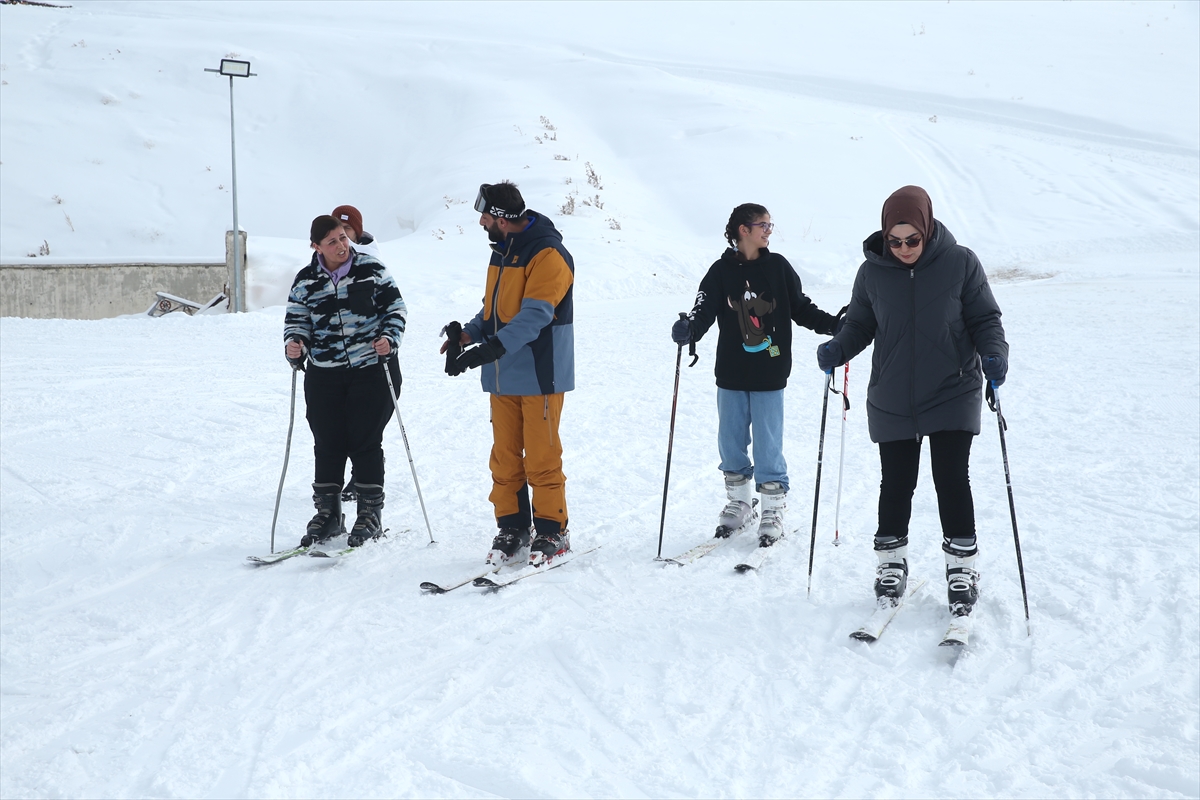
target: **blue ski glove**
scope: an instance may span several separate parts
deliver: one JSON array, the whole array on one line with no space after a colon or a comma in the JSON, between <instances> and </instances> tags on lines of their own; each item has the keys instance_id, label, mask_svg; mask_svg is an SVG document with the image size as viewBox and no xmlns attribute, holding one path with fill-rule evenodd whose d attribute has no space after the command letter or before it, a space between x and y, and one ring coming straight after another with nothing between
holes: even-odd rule
<instances>
[{"instance_id":1,"label":"blue ski glove","mask_svg":"<svg viewBox=\"0 0 1200 800\"><path fill-rule=\"evenodd\" d=\"M459 374L469 369L477 368L484 364L494 362L507 352L497 336L486 337L484 342L463 352L454 362Z\"/></svg>"},{"instance_id":2,"label":"blue ski glove","mask_svg":"<svg viewBox=\"0 0 1200 800\"><path fill-rule=\"evenodd\" d=\"M985 376L994 386L998 387L1002 385L1005 381L1008 366L1006 359L1002 356L997 354L982 356L982 369Z\"/></svg>"},{"instance_id":3,"label":"blue ski glove","mask_svg":"<svg viewBox=\"0 0 1200 800\"><path fill-rule=\"evenodd\" d=\"M845 362L841 345L835 338L817 348L817 361L821 370L826 373L830 373L836 368Z\"/></svg>"},{"instance_id":4,"label":"blue ski glove","mask_svg":"<svg viewBox=\"0 0 1200 800\"><path fill-rule=\"evenodd\" d=\"M679 318L673 325L671 334L673 342L681 346L688 345L692 339L692 335L690 321L686 318Z\"/></svg>"}]
</instances>

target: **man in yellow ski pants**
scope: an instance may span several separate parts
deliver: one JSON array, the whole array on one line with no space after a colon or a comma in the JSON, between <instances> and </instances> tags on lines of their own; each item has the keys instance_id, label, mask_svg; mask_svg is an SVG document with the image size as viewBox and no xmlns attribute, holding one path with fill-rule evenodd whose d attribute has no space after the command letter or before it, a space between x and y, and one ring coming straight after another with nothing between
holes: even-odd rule
<instances>
[{"instance_id":1,"label":"man in yellow ski pants","mask_svg":"<svg viewBox=\"0 0 1200 800\"><path fill-rule=\"evenodd\" d=\"M558 432L565 392L574 389L573 324L573 259L562 243L562 236L547 217L527 208L516 185L507 182L481 185L474 209L492 244L483 307L462 329L458 346L473 344L446 367L452 376L480 366L482 388L490 394L494 442L489 463L494 483L490 496L499 529L488 555L488 563L499 564L513 560L528 546L530 564L546 564L570 549L561 441Z\"/></svg>"}]
</instances>

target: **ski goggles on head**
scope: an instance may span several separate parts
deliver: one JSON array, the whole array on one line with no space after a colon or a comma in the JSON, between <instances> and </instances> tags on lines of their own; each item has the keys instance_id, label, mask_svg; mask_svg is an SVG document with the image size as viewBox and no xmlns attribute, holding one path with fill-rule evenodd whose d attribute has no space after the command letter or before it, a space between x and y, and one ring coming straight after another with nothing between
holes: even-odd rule
<instances>
[{"instance_id":1,"label":"ski goggles on head","mask_svg":"<svg viewBox=\"0 0 1200 800\"><path fill-rule=\"evenodd\" d=\"M508 219L516 219L522 216L524 209L516 211L511 211L491 202L489 195L492 185L486 183L481 185L474 206L475 211L479 213L486 213L492 216Z\"/></svg>"}]
</instances>

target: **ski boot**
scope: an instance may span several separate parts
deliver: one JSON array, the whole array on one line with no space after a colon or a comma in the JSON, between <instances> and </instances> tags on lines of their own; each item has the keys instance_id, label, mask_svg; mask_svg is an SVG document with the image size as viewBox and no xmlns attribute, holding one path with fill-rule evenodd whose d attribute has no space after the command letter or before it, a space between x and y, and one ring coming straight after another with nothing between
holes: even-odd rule
<instances>
[{"instance_id":1,"label":"ski boot","mask_svg":"<svg viewBox=\"0 0 1200 800\"><path fill-rule=\"evenodd\" d=\"M515 560L522 551L529 547L531 535L531 528L523 528L508 527L500 528L492 543L486 558L486 564L494 566L501 566Z\"/></svg>"},{"instance_id":2,"label":"ski boot","mask_svg":"<svg viewBox=\"0 0 1200 800\"><path fill-rule=\"evenodd\" d=\"M787 493L780 482L772 481L763 484L761 488L761 520L758 530L760 547L771 547L784 535L783 515L786 509L786 503Z\"/></svg>"},{"instance_id":3,"label":"ski boot","mask_svg":"<svg viewBox=\"0 0 1200 800\"><path fill-rule=\"evenodd\" d=\"M754 513L753 487L750 478L736 473L725 472L725 485L728 502L720 514L715 534L715 538L727 538L754 521Z\"/></svg>"},{"instance_id":4,"label":"ski boot","mask_svg":"<svg viewBox=\"0 0 1200 800\"><path fill-rule=\"evenodd\" d=\"M943 547L945 559L949 610L953 617L969 616L978 598L978 587L979 573L973 568L979 553L974 540L953 539L944 541Z\"/></svg>"},{"instance_id":5,"label":"ski boot","mask_svg":"<svg viewBox=\"0 0 1200 800\"><path fill-rule=\"evenodd\" d=\"M902 540L890 538L882 541L876 539L875 548L879 563L877 567L874 590L879 605L897 605L907 589L908 572L907 555L907 538Z\"/></svg>"},{"instance_id":6,"label":"ski boot","mask_svg":"<svg viewBox=\"0 0 1200 800\"><path fill-rule=\"evenodd\" d=\"M301 539L301 547L309 547L345 533L344 520L339 496L342 487L338 484L326 483L313 483L313 501L317 512L307 526L306 532Z\"/></svg>"},{"instance_id":7,"label":"ski boot","mask_svg":"<svg viewBox=\"0 0 1200 800\"><path fill-rule=\"evenodd\" d=\"M358 484L357 489L358 500L357 505L358 512L356 521L349 535L347 543L349 547L359 547L367 541L382 537L381 520L381 513L384 503L384 494L382 485Z\"/></svg>"},{"instance_id":8,"label":"ski boot","mask_svg":"<svg viewBox=\"0 0 1200 800\"><path fill-rule=\"evenodd\" d=\"M570 535L566 528L551 532L538 532L530 546L529 565L537 567L550 563L555 558L564 554L570 550Z\"/></svg>"}]
</instances>

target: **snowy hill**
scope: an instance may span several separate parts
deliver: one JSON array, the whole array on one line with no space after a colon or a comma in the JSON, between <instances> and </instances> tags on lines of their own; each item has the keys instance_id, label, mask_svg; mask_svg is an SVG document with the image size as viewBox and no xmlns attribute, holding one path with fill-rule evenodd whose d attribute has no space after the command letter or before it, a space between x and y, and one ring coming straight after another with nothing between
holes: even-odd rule
<instances>
[{"instance_id":1,"label":"snowy hill","mask_svg":"<svg viewBox=\"0 0 1200 800\"><path fill-rule=\"evenodd\" d=\"M259 74L236 85L241 225L249 231L252 314L192 317L0 321L0 796L921 796L1200 797L1200 7L1196 3L912 4L364 4L87 2L69 9L0 6L0 254L7 264L48 241L54 258L220 258L229 216L227 83L201 70L237 53ZM846 638L869 611L878 462L863 415L867 354L852 363L839 548L831 547L839 420L830 414L811 598L805 595L822 380L813 363L798 358L786 396L793 535L759 575L733 574L748 540L684 569L654 563L675 354L666 330L721 247L721 228L736 203L763 202L779 226L771 244L798 266L819 306L840 308L885 195L906 182L929 188L937 216L984 261L1003 311L1014 363L1002 392L1034 634L1026 637L995 418L987 413L971 460L984 575L975 641L953 666L935 647L946 620L937 510L926 465L914 500L912 564L931 583L874 646ZM345 201L359 206L409 304L410 326L402 347L404 421L438 545L430 548L396 424L387 432L389 538L337 564L304 559L252 570L243 557L265 552L288 424L289 372L280 352L283 295L307 252L308 220ZM576 260L578 389L567 398L562 431L575 546L602 544L594 556L497 593L420 594L420 580L450 578L479 564L490 537L487 403L474 378L443 375L436 331L477 310L487 250L469 205L481 181L516 180L532 207L553 216ZM720 506L711 340L682 377L664 550L676 553L708 535ZM300 401L276 544L292 545L308 517L312 443ZM821 340L797 331L799 353Z\"/></svg>"}]
</instances>

